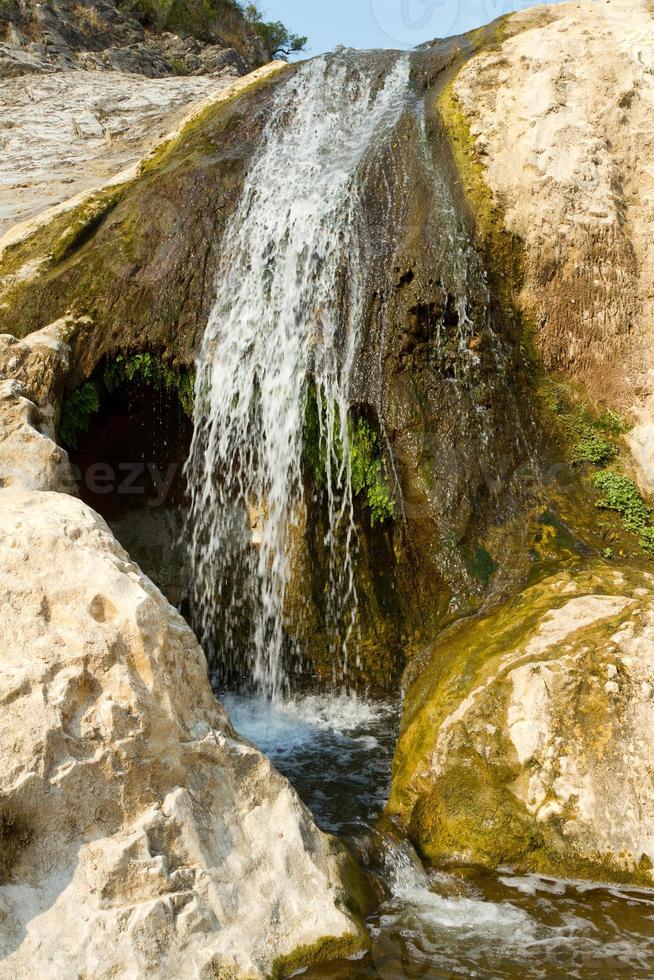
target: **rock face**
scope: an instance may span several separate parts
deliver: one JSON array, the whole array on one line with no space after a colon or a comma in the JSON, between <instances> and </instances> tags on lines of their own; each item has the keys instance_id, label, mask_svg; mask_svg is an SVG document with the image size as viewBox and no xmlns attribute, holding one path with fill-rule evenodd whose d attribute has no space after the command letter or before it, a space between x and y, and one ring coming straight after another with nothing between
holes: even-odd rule
<instances>
[{"instance_id":1,"label":"rock face","mask_svg":"<svg viewBox=\"0 0 654 980\"><path fill-rule=\"evenodd\" d=\"M56 73L0 81L0 102L3 108L0 131L0 238L12 225L29 219L46 209L103 183L141 158L149 148L176 127L191 104L225 89L230 81L216 78L173 78L149 79L116 71L96 72L65 71Z\"/></svg>"},{"instance_id":2,"label":"rock face","mask_svg":"<svg viewBox=\"0 0 654 980\"><path fill-rule=\"evenodd\" d=\"M0 7L0 78L74 69L110 69L154 78L174 74L181 75L233 73L242 74L265 63L270 57L256 32L252 30L238 4L232 0L214 0L202 5L191 2L172 5L157 1L147 3L100 0L78 4L75 0L46 0L45 4L30 0L9 0Z\"/></svg>"},{"instance_id":3,"label":"rock face","mask_svg":"<svg viewBox=\"0 0 654 980\"><path fill-rule=\"evenodd\" d=\"M523 870L652 884L654 876L654 574L634 568L613 569L602 564L555 573L487 617L463 622L449 630L425 656L412 663L389 808L406 828L423 855L431 860L472 862L492 867L508 863Z\"/></svg>"},{"instance_id":4,"label":"rock face","mask_svg":"<svg viewBox=\"0 0 654 980\"><path fill-rule=\"evenodd\" d=\"M585 385L590 397L623 411L633 412L641 422L630 438L644 486L654 490L654 346L652 332L654 317L654 175L649 162L654 152L654 12L648 0L607 0L601 3L567 3L525 12L510 19L508 40L498 30L498 44L472 58L455 78L454 93L471 129L487 183L510 231L520 237L524 247L524 275L520 302L533 328L535 341L547 369L563 372Z\"/></svg>"},{"instance_id":5,"label":"rock face","mask_svg":"<svg viewBox=\"0 0 654 980\"><path fill-rule=\"evenodd\" d=\"M78 325L63 321L22 342L0 337L1 406L0 410L0 590L4 607L0 629L0 952L2 977L54 976L264 977L300 948L296 964L332 943L345 950L360 943L359 929L343 876L356 876L342 847L317 829L293 790L255 748L239 739L210 690L204 657L190 629L117 543L104 521L77 498L62 492L67 457L47 436L53 417L52 395L64 379L69 351L66 340Z\"/></svg>"}]
</instances>

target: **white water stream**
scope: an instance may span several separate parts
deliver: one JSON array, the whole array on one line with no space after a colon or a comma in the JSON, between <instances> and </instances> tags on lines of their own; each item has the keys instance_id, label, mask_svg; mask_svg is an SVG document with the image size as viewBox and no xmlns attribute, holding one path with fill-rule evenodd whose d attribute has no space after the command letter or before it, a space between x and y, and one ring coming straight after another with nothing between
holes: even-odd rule
<instances>
[{"instance_id":1,"label":"white water stream","mask_svg":"<svg viewBox=\"0 0 654 980\"><path fill-rule=\"evenodd\" d=\"M195 613L205 645L229 662L242 644L247 607L251 607L254 626L248 645L249 671L257 689L273 701L288 693L282 664L284 601L289 578L288 549L294 524L302 518L301 458L309 378L315 385L329 500L330 601L341 623L353 622L356 603L351 560L353 529L347 438L348 390L363 296L363 267L357 241L356 174L365 156L396 123L407 98L409 59L401 54L384 78L379 56L341 53L312 60L280 87L258 152L223 244L217 294L200 353L197 374L195 432L188 469L191 492L191 555ZM334 558L337 539L343 544L340 563ZM339 656L347 658L347 638ZM252 547L254 525L258 546Z\"/></svg>"}]
</instances>

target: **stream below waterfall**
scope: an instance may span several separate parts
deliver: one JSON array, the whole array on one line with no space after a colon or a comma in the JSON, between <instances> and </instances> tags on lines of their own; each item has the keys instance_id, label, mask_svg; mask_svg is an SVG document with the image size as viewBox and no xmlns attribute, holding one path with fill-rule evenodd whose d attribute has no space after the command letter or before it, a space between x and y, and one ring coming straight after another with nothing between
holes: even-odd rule
<instances>
[{"instance_id":1,"label":"stream below waterfall","mask_svg":"<svg viewBox=\"0 0 654 980\"><path fill-rule=\"evenodd\" d=\"M343 836L360 852L366 851L366 838L372 837L377 853L373 871L381 876L389 895L368 919L372 950L359 960L334 962L310 968L299 974L307 980L361 980L365 978L443 980L455 977L594 980L654 976L654 890L608 886L514 873L508 868L495 873L463 867L446 870L425 870L410 845L375 827L387 798L393 749L399 725L399 704L344 695L309 694L278 705L257 697L228 694L221 697L237 730L257 744L291 781L323 830Z\"/></svg>"}]
</instances>

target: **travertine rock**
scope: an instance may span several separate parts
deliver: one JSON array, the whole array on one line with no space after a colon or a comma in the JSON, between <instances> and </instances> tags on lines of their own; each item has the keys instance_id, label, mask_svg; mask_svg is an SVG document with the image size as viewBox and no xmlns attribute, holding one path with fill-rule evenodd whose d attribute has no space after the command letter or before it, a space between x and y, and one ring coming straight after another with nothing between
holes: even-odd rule
<instances>
[{"instance_id":1,"label":"travertine rock","mask_svg":"<svg viewBox=\"0 0 654 980\"><path fill-rule=\"evenodd\" d=\"M509 20L509 39L479 53L460 71L453 88L469 124L488 184L505 215L507 227L524 241L526 266L521 302L535 328L535 339L546 366L584 383L591 397L624 411L632 411L641 422L630 438L644 487L654 491L654 167L654 9L648 0L584 0L525 11Z\"/></svg>"},{"instance_id":2,"label":"travertine rock","mask_svg":"<svg viewBox=\"0 0 654 980\"><path fill-rule=\"evenodd\" d=\"M403 821L422 853L434 860L461 860L495 867L506 863L532 871L652 883L654 874L654 575L632 568L615 569L599 564L591 568L562 571L531 588L490 616L465 621L449 630L428 654L410 667L412 680L406 695L403 724L395 762L390 808Z\"/></svg>"}]
</instances>

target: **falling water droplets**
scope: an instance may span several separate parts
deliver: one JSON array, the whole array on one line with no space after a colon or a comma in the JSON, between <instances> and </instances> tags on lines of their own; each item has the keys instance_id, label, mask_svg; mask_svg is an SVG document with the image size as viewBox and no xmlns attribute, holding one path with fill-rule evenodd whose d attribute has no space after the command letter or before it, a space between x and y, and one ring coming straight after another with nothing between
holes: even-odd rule
<instances>
[{"instance_id":1,"label":"falling water droplets","mask_svg":"<svg viewBox=\"0 0 654 980\"><path fill-rule=\"evenodd\" d=\"M188 470L192 501L190 517L191 566L194 609L199 632L213 662L233 664L245 657L257 689L274 700L288 693L283 663L284 644L283 615L289 576L289 539L302 515L303 493L301 465L304 421L310 380L315 391L326 472L329 524L326 545L330 557L328 609L344 628L345 641L355 620L356 600L352 564L354 533L347 439L348 391L363 301L363 272L357 245L357 172L371 146L398 121L408 91L409 59L398 54L383 79L389 55L352 56L346 51L306 63L279 90L256 158L247 177L240 204L224 237L216 297L198 359L195 428Z\"/></svg>"}]
</instances>

